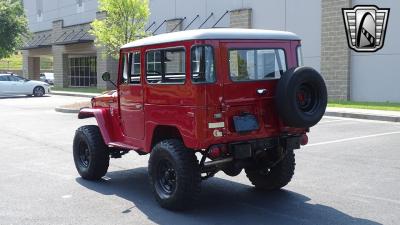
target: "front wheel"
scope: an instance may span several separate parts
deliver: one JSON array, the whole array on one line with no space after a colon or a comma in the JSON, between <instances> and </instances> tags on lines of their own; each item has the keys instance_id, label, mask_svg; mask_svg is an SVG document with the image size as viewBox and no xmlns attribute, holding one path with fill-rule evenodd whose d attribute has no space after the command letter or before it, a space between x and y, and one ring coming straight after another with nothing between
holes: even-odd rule
<instances>
[{"instance_id":1,"label":"front wheel","mask_svg":"<svg viewBox=\"0 0 400 225\"><path fill-rule=\"evenodd\" d=\"M180 140L172 139L162 141L153 148L149 161L149 165L148 167L151 186L156 199L161 206L168 209L176 210L183 209L192 205L196 201L200 191L201 176L198 162L196 157L194 151L186 148Z\"/></svg>"},{"instance_id":2,"label":"front wheel","mask_svg":"<svg viewBox=\"0 0 400 225\"><path fill-rule=\"evenodd\" d=\"M33 95L36 97L42 97L45 93L45 91L43 87L39 86L38 86L34 88L33 91Z\"/></svg>"},{"instance_id":3,"label":"front wheel","mask_svg":"<svg viewBox=\"0 0 400 225\"><path fill-rule=\"evenodd\" d=\"M109 163L109 155L108 148L105 144L101 135L100 131L98 127L94 125L86 125L88 126L83 126L77 129L75 135L73 143L73 155L76 168L81 177L88 180L98 180L106 174L108 169Z\"/></svg>"},{"instance_id":4,"label":"front wheel","mask_svg":"<svg viewBox=\"0 0 400 225\"><path fill-rule=\"evenodd\" d=\"M287 152L283 159L277 164L271 168L264 168L260 169L246 168L245 171L247 176L250 181L257 189L270 190L276 190L281 188L287 185L291 180L294 174L295 166L295 155L293 150L287 150Z\"/></svg>"}]
</instances>

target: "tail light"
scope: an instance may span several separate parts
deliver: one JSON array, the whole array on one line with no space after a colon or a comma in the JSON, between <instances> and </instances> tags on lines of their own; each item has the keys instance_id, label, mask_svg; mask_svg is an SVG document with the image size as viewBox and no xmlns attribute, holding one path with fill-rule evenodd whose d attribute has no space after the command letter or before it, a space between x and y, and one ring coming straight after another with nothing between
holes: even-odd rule
<instances>
[{"instance_id":1,"label":"tail light","mask_svg":"<svg viewBox=\"0 0 400 225\"><path fill-rule=\"evenodd\" d=\"M308 143L308 136L305 134L303 134L300 139L300 144L303 145L309 144Z\"/></svg>"},{"instance_id":2,"label":"tail light","mask_svg":"<svg viewBox=\"0 0 400 225\"><path fill-rule=\"evenodd\" d=\"M214 145L209 148L208 157L211 159L217 159L227 154L227 149L226 145Z\"/></svg>"}]
</instances>

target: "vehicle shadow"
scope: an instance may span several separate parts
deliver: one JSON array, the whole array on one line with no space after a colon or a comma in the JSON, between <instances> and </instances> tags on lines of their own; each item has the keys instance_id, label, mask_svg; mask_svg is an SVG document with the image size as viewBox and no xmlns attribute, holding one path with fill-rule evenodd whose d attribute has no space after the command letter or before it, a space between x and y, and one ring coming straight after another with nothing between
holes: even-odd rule
<instances>
[{"instance_id":1,"label":"vehicle shadow","mask_svg":"<svg viewBox=\"0 0 400 225\"><path fill-rule=\"evenodd\" d=\"M201 199L193 209L180 212L173 212L160 208L154 198L149 185L146 166L129 170L110 172L106 176L112 179L96 182L88 181L81 178L76 179L78 183L87 188L105 195L115 195L132 202L132 207L125 209L121 209L121 213L130 213L135 207L142 212L152 221L158 224L172 224L176 225L183 224L238 224L242 225L251 224L313 224L361 224L370 225L381 224L365 219L352 217L334 208L325 205L308 203L311 199L301 194L286 190L271 192L264 192L256 191L253 187L219 178L212 178L202 183L202 192L200 196Z\"/></svg>"}]
</instances>

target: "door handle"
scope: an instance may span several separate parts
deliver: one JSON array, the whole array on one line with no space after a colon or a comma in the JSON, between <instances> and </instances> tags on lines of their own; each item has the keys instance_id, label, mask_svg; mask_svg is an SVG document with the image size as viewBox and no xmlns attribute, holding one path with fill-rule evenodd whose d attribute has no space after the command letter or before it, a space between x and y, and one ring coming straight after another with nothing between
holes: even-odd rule
<instances>
[{"instance_id":1,"label":"door handle","mask_svg":"<svg viewBox=\"0 0 400 225\"><path fill-rule=\"evenodd\" d=\"M267 89L257 89L257 94L262 95L268 94L267 93Z\"/></svg>"}]
</instances>

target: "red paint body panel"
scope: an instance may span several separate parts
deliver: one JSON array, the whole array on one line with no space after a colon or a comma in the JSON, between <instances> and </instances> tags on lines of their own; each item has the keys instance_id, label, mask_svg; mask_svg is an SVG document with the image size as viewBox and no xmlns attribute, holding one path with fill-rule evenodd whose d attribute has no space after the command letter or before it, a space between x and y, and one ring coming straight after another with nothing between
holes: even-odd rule
<instances>
[{"instance_id":1,"label":"red paint body panel","mask_svg":"<svg viewBox=\"0 0 400 225\"><path fill-rule=\"evenodd\" d=\"M92 114L97 120L106 144L113 146L143 151L150 152L155 128L160 125L173 127L178 130L186 147L193 149L206 149L215 144L225 143L249 140L260 138L280 136L284 133L303 134L307 130L286 127L278 117L275 107L275 90L278 80L253 81L249 82L232 82L229 73L228 48L280 48L285 51L287 69L297 66L296 46L300 45L300 41L236 40L191 40L121 50L121 54L129 53L137 51L141 52L141 84L121 84L121 72L122 61L120 61L118 88L116 93L93 98L93 109L84 109L79 113L80 118L85 118ZM146 69L145 63L147 50L169 48L172 47L184 47L186 51L185 58L186 80L184 84L148 84L145 79ZM214 50L214 57L217 82L209 84L193 84L191 80L191 69L190 50L193 45L211 45ZM246 134L239 134L234 131L232 117L245 112L254 114L259 121L260 129ZM207 124L224 122L224 128L210 129ZM267 89L267 93L263 95L256 94L258 89ZM215 130L221 131L224 135L217 138L214 134ZM221 114L222 118L215 118L214 114Z\"/></svg>"}]
</instances>

